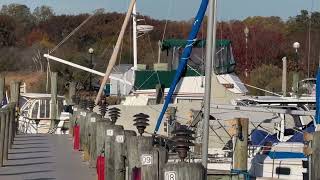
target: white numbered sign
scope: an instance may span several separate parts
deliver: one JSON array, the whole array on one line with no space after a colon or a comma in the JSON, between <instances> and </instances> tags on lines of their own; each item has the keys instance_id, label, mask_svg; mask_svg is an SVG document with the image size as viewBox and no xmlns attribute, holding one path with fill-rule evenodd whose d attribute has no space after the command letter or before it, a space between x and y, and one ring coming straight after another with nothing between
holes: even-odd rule
<instances>
[{"instance_id":1,"label":"white numbered sign","mask_svg":"<svg viewBox=\"0 0 320 180\"><path fill-rule=\"evenodd\" d=\"M74 112L75 111L77 111L79 110L75 107L73 107Z\"/></svg>"},{"instance_id":2,"label":"white numbered sign","mask_svg":"<svg viewBox=\"0 0 320 180\"><path fill-rule=\"evenodd\" d=\"M83 112L83 116L86 116L86 112Z\"/></svg>"},{"instance_id":3,"label":"white numbered sign","mask_svg":"<svg viewBox=\"0 0 320 180\"><path fill-rule=\"evenodd\" d=\"M153 159L152 155L148 154L144 154L142 155L141 156L141 164L144 165L152 165L152 161Z\"/></svg>"},{"instance_id":4,"label":"white numbered sign","mask_svg":"<svg viewBox=\"0 0 320 180\"><path fill-rule=\"evenodd\" d=\"M108 129L107 132L107 136L113 136L113 130L112 129Z\"/></svg>"},{"instance_id":5,"label":"white numbered sign","mask_svg":"<svg viewBox=\"0 0 320 180\"><path fill-rule=\"evenodd\" d=\"M176 172L174 171L166 171L165 174L165 180L176 180Z\"/></svg>"},{"instance_id":6,"label":"white numbered sign","mask_svg":"<svg viewBox=\"0 0 320 180\"><path fill-rule=\"evenodd\" d=\"M117 135L116 138L116 142L119 143L124 143L124 136L122 135Z\"/></svg>"},{"instance_id":7,"label":"white numbered sign","mask_svg":"<svg viewBox=\"0 0 320 180\"><path fill-rule=\"evenodd\" d=\"M96 122L96 118L95 117L91 117L90 121L92 122Z\"/></svg>"}]
</instances>

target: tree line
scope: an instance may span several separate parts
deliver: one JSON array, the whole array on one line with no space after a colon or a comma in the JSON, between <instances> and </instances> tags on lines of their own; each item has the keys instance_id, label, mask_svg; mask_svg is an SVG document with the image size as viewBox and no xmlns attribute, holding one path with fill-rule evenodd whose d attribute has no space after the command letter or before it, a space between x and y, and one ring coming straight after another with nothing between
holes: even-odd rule
<instances>
[{"instance_id":1,"label":"tree line","mask_svg":"<svg viewBox=\"0 0 320 180\"><path fill-rule=\"evenodd\" d=\"M243 79L250 81L250 73L257 70L262 64L282 68L282 57L286 56L289 60L288 65L290 71L294 70L294 64L298 63L299 71L306 76L309 68L311 78L315 75L320 59L320 52L317 48L320 44L320 12L310 13L303 9L297 16L291 17L285 21L276 16L266 17L249 17L243 20L222 21L218 23L217 39L231 39L235 59L237 64L236 71ZM0 71L46 71L47 61L41 56L55 46L80 24L91 15L89 14L67 15L56 14L52 8L47 6L38 7L33 10L22 4L3 5L0 11ZM95 68L100 71L104 71L110 57L124 18L124 14L101 10L67 41L52 54L54 55L85 66L89 66L90 60L89 47L94 49L93 57ZM157 61L158 41L164 38L181 38L186 39L191 27L192 19L187 21L173 21L157 20L147 16L139 15L139 19L143 19L139 24L148 24L154 26L154 30L146 35L139 37L138 42L138 56L139 62L150 66ZM51 61L50 66L52 71L57 71L65 81L72 80L85 81L86 73ZM130 25L126 33L117 63L132 63L132 25ZM206 35L206 20L197 38L204 39ZM298 53L298 59L292 44L297 41L301 44ZM246 26L249 31L247 45L244 30ZM167 58L166 53L162 53L162 59L165 63ZM249 73L247 78L244 74L246 69ZM268 85L262 84L263 88Z\"/></svg>"}]
</instances>

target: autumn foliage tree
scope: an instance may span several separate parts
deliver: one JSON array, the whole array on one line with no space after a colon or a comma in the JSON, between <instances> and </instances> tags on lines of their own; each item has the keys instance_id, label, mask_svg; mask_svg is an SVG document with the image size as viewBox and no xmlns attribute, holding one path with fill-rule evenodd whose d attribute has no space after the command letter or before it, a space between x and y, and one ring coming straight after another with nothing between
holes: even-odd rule
<instances>
[{"instance_id":1,"label":"autumn foliage tree","mask_svg":"<svg viewBox=\"0 0 320 180\"><path fill-rule=\"evenodd\" d=\"M277 16L265 17L249 17L243 20L239 20L223 21L218 23L217 36L218 39L228 39L232 41L233 52L237 63L236 72L245 79L244 73L248 69L249 76L246 80L250 81L250 74L252 71L253 77L257 69L263 65L281 68L281 58L287 55L289 62L289 71L293 68L292 64L295 54L291 44L296 41L301 42L301 47L299 50L299 70L306 74L308 69L308 62L311 74L313 76L318 66L320 38L320 12L314 12L310 15L308 11L301 11L301 13L294 17L290 17L286 22ZM2 6L0 13L0 53L9 52L16 55L12 56L10 64L17 67L7 69L8 66L3 66L2 70L34 70L34 63L32 60L36 52L46 53L62 40L89 16L89 14L67 15L56 15L53 10L47 6L43 6L30 10L27 6L20 4L11 4ZM54 52L54 55L88 67L89 59L88 49L91 47L95 49L94 60L96 70L104 71L108 60L111 54L122 24L124 19L124 14L115 12L107 13L102 10L97 14ZM143 63L150 66L157 61L158 41L163 39L175 38L186 39L191 28L192 20L185 21L157 20L147 16L139 15L139 19L143 19L139 24L148 24L154 26L154 30L151 32L138 38L138 55L139 63ZM118 63L132 63L132 27L131 23L127 29L118 59ZM86 73L57 63L51 63L53 69L64 75L70 79L76 79L83 82ZM197 39L206 39L206 19ZM244 30L246 26L249 30L247 49L246 44ZM0 62L5 62L9 56L0 56ZM17 62L23 61L23 66L17 66ZM310 38L307 36L310 29ZM46 59L41 60L46 64Z\"/></svg>"}]
</instances>

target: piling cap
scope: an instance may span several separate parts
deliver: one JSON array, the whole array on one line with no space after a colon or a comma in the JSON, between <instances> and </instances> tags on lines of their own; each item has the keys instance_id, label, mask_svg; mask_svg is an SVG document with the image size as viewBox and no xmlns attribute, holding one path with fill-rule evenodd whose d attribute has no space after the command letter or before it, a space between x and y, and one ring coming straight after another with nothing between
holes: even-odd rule
<instances>
[{"instance_id":1,"label":"piling cap","mask_svg":"<svg viewBox=\"0 0 320 180\"><path fill-rule=\"evenodd\" d=\"M137 117L144 118L149 118L150 116L146 114L142 113L138 113L140 114L136 114L132 117L136 117L135 118Z\"/></svg>"},{"instance_id":2,"label":"piling cap","mask_svg":"<svg viewBox=\"0 0 320 180\"><path fill-rule=\"evenodd\" d=\"M175 130L171 133L175 135L170 139L174 142L174 148L176 152L177 150L180 159L182 160L180 161L184 161L187 156L189 149L190 146L194 146L194 144L190 141L195 140L195 138L191 136L195 133L193 131L185 128L181 128L179 129Z\"/></svg>"},{"instance_id":3,"label":"piling cap","mask_svg":"<svg viewBox=\"0 0 320 180\"><path fill-rule=\"evenodd\" d=\"M136 123L132 124L137 127L139 134L142 136L145 131L146 127L150 124L148 123L149 119L147 118L151 117L149 115L142 113L138 113L140 114L137 114L133 116L136 119L132 120Z\"/></svg>"},{"instance_id":4,"label":"piling cap","mask_svg":"<svg viewBox=\"0 0 320 180\"><path fill-rule=\"evenodd\" d=\"M109 116L113 124L115 124L118 118L119 116L120 118L120 109L119 109L115 107L114 107L110 109L109 110Z\"/></svg>"}]
</instances>

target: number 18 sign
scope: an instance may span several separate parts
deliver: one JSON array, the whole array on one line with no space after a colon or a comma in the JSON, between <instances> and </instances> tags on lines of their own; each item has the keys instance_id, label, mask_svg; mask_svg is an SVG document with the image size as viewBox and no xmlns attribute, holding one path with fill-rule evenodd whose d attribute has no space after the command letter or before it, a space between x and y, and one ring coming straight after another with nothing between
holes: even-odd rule
<instances>
[{"instance_id":1,"label":"number 18 sign","mask_svg":"<svg viewBox=\"0 0 320 180\"><path fill-rule=\"evenodd\" d=\"M165 174L165 180L176 180L176 172L174 171L166 171Z\"/></svg>"}]
</instances>

